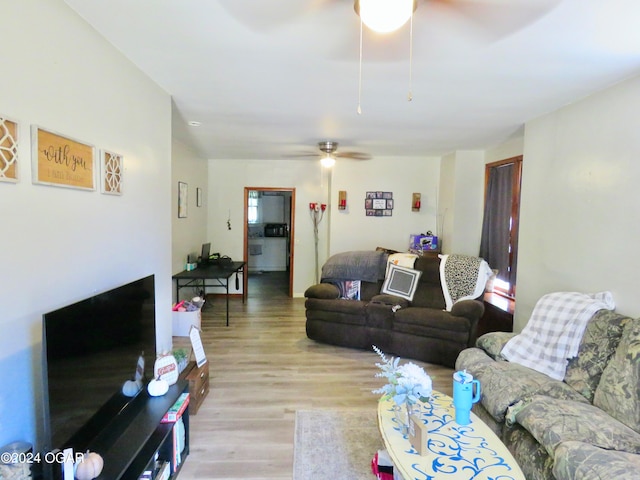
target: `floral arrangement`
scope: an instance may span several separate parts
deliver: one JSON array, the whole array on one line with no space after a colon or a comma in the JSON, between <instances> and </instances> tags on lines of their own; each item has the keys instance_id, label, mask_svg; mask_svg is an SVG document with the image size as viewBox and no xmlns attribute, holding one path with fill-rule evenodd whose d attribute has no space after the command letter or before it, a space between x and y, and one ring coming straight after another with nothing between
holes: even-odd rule
<instances>
[{"instance_id":1,"label":"floral arrangement","mask_svg":"<svg viewBox=\"0 0 640 480\"><path fill-rule=\"evenodd\" d=\"M396 357L387 358L381 350L374 345L373 349L380 357L383 363L376 363L376 366L382 370L374 376L388 379L388 383L379 389L373 390L372 393L379 394L383 394L385 400L392 398L396 405L414 405L419 401L424 402L428 402L432 393L432 381L430 376L426 374L423 368L411 362L400 365L400 358Z\"/></svg>"}]
</instances>

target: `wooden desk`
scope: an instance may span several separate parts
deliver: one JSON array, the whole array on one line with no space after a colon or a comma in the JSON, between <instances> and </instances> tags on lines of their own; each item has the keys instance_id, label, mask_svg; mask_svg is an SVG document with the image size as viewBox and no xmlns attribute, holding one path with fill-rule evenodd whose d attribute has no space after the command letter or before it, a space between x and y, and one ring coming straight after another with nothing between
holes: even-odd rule
<instances>
[{"instance_id":1,"label":"wooden desk","mask_svg":"<svg viewBox=\"0 0 640 480\"><path fill-rule=\"evenodd\" d=\"M226 291L226 325L229 326L229 279L235 274L242 272L245 274L244 270L247 263L239 261L234 261L229 264L224 266L213 264L196 268L197 269L189 271L185 270L173 276L172 279L176 281L176 300L179 300L179 292L181 288L190 287L200 287L204 290L207 287L225 287ZM247 293L243 287L242 298L245 304ZM215 283L207 283L208 280Z\"/></svg>"},{"instance_id":2,"label":"wooden desk","mask_svg":"<svg viewBox=\"0 0 640 480\"><path fill-rule=\"evenodd\" d=\"M498 478L502 480L525 480L525 477L510 452L491 429L472 412L470 425L461 426L456 423L452 398L439 392L434 392L432 402L423 405L421 419L428 429L427 454L421 457L410 443L406 435L401 434L401 427L395 417L393 400L380 401L378 407L378 423L384 444L397 470L405 480L421 479Z\"/></svg>"}]
</instances>

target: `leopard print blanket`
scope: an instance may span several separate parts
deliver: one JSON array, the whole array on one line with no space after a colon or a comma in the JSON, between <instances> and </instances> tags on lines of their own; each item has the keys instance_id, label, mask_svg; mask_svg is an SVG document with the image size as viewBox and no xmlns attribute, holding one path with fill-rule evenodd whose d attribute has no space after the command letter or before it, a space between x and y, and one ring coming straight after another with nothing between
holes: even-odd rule
<instances>
[{"instance_id":1,"label":"leopard print blanket","mask_svg":"<svg viewBox=\"0 0 640 480\"><path fill-rule=\"evenodd\" d=\"M483 294L486 283L492 273L488 263L482 258L464 255L453 254L451 255L440 255L441 260L440 267L440 277L446 304L446 310L450 311L454 303L461 300L476 298Z\"/></svg>"}]
</instances>

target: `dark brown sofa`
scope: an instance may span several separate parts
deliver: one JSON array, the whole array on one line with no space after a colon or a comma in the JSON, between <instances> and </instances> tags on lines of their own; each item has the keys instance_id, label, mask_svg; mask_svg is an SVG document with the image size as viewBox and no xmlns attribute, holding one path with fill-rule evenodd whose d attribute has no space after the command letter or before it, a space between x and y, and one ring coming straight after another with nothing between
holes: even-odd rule
<instances>
[{"instance_id":1,"label":"dark brown sofa","mask_svg":"<svg viewBox=\"0 0 640 480\"><path fill-rule=\"evenodd\" d=\"M445 310L445 300L440 281L440 259L436 256L423 256L416 260L414 268L422 272L416 292L411 302L400 297L379 293L384 279L374 282L362 281L360 300L341 299L338 287L331 283L321 283L306 289L306 332L308 337L316 341L350 348L371 349L374 344L386 353L453 367L459 353L466 348L474 345L478 321L484 312L484 304L477 300L463 300L454 304L450 312Z\"/></svg>"}]
</instances>

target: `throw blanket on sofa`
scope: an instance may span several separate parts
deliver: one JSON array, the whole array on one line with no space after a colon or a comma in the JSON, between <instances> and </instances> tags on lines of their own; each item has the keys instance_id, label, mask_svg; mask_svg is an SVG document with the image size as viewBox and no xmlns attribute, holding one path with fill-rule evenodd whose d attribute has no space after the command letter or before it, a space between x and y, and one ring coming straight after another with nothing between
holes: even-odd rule
<instances>
[{"instance_id":1,"label":"throw blanket on sofa","mask_svg":"<svg viewBox=\"0 0 640 480\"><path fill-rule=\"evenodd\" d=\"M486 283L492 272L487 262L481 258L464 255L453 254L451 255L439 255L441 260L440 265L440 278L446 305L446 310L450 312L454 303L461 300L474 299L480 296L484 291Z\"/></svg>"},{"instance_id":2,"label":"throw blanket on sofa","mask_svg":"<svg viewBox=\"0 0 640 480\"><path fill-rule=\"evenodd\" d=\"M611 292L605 292L586 294L575 292L558 292L545 295L538 300L528 322L520 334L508 341L500 353L506 359L538 371L560 381L564 379L568 360L577 355L580 343L588 322L597 311L604 309L614 310L615 306Z\"/></svg>"},{"instance_id":3,"label":"throw blanket on sofa","mask_svg":"<svg viewBox=\"0 0 640 480\"><path fill-rule=\"evenodd\" d=\"M351 251L336 254L328 258L322 269L322 281L327 282L346 280L358 280L370 282L375 282L380 279L384 279L388 253L381 251Z\"/></svg>"}]
</instances>

